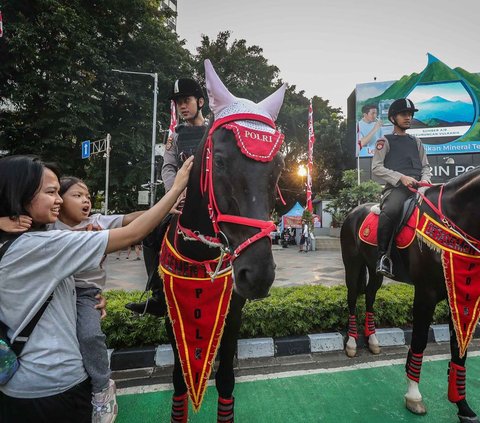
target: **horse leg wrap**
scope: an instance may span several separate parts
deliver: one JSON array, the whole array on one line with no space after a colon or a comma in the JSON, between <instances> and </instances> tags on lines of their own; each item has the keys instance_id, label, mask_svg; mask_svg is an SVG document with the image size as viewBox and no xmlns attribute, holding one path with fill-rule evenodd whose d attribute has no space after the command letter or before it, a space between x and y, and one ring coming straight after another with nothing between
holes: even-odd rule
<instances>
[{"instance_id":1,"label":"horse leg wrap","mask_svg":"<svg viewBox=\"0 0 480 423\"><path fill-rule=\"evenodd\" d=\"M375 330L374 313L370 312L366 312L365 320L364 333L365 337L369 337L370 335L375 334Z\"/></svg>"},{"instance_id":2,"label":"horse leg wrap","mask_svg":"<svg viewBox=\"0 0 480 423\"><path fill-rule=\"evenodd\" d=\"M407 377L415 382L419 383L420 379L421 368L423 359L423 353L417 354L413 353L411 348L408 353L406 365L406 369Z\"/></svg>"},{"instance_id":3,"label":"horse leg wrap","mask_svg":"<svg viewBox=\"0 0 480 423\"><path fill-rule=\"evenodd\" d=\"M220 397L219 396L218 400L217 423L234 423L234 397L227 399Z\"/></svg>"},{"instance_id":4,"label":"horse leg wrap","mask_svg":"<svg viewBox=\"0 0 480 423\"><path fill-rule=\"evenodd\" d=\"M185 394L178 396L173 396L172 399L171 423L187 423L188 419L188 396L186 392Z\"/></svg>"},{"instance_id":5,"label":"horse leg wrap","mask_svg":"<svg viewBox=\"0 0 480 423\"><path fill-rule=\"evenodd\" d=\"M350 315L349 317L348 326L347 335L352 337L356 340L358 340L358 334L357 329L356 316L354 315Z\"/></svg>"},{"instance_id":6,"label":"horse leg wrap","mask_svg":"<svg viewBox=\"0 0 480 423\"><path fill-rule=\"evenodd\" d=\"M449 361L448 380L448 398L450 402L455 403L464 399L466 395L466 368Z\"/></svg>"}]
</instances>

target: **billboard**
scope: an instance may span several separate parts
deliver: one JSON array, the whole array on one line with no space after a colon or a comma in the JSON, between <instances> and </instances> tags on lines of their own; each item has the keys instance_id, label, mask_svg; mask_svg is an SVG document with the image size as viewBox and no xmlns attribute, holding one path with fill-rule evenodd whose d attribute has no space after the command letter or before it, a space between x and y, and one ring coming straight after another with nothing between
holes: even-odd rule
<instances>
[{"instance_id":1,"label":"billboard","mask_svg":"<svg viewBox=\"0 0 480 423\"><path fill-rule=\"evenodd\" d=\"M356 86L356 104L355 109L357 153L361 157L372 157L377 139L381 136L392 132L393 126L388 120L388 108L395 99L406 97L413 101L419 111L415 114L411 128L407 132L420 138L428 155L450 155L480 152L480 125L479 114L480 92L480 74L468 72L461 68L452 69L432 55L428 53L428 65L422 72L403 76L400 80L360 84Z\"/></svg>"}]
</instances>

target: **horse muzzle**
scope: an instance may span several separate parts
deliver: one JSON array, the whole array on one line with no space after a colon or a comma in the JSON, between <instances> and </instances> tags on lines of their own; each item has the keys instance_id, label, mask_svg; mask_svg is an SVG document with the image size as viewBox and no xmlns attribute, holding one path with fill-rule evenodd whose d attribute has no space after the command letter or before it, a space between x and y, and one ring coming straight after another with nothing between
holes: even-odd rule
<instances>
[{"instance_id":1,"label":"horse muzzle","mask_svg":"<svg viewBox=\"0 0 480 423\"><path fill-rule=\"evenodd\" d=\"M234 291L242 297L250 300L257 299L261 299L267 297L275 278L275 268L276 266L272 258L269 263L261 260L246 260L243 262L240 256L234 264Z\"/></svg>"}]
</instances>

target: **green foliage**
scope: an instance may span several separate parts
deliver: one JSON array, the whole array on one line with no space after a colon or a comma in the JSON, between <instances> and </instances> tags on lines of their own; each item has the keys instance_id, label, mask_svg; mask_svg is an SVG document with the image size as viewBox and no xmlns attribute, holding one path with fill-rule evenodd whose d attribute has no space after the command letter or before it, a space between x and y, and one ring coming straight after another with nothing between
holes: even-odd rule
<instances>
[{"instance_id":1,"label":"green foliage","mask_svg":"<svg viewBox=\"0 0 480 423\"><path fill-rule=\"evenodd\" d=\"M88 160L80 159L81 141L103 139L108 132L112 135L110 163L110 210L118 212L128 212L138 208L136 204L140 186L150 180L151 135L153 104L153 77L116 73L112 69L142 72L158 72L158 123L166 129L169 122L169 95L172 82L179 77L194 75L202 82L204 78L203 59L210 58L223 81L233 94L256 101L262 100L283 83L279 78L279 68L265 59L261 46L249 45L245 39L232 40L230 31L221 31L213 40L204 35L194 57L184 47L184 42L163 24L166 18L158 8L158 2L150 0L108 0L93 3L85 0L35 0L28 2L5 1L1 4L6 29L0 43L0 106L6 106L0 117L0 150L7 150L14 154L37 154L50 161L60 162L64 172L85 179L94 198L105 188L105 159L99 155ZM337 193L340 187L342 170L355 166L347 144L345 122L341 109L331 107L328 100L315 95L312 100L316 143L314 149L314 166L312 174L312 189L314 193ZM284 103L276 123L284 133L285 168L280 183L287 205L277 207L281 214L296 201L305 202L304 187L297 174L298 165L307 161L308 136L307 123L309 99L293 85L287 88ZM163 134L159 129L156 142L161 142ZM160 187L157 198L164 193Z\"/></svg>"},{"instance_id":2,"label":"green foliage","mask_svg":"<svg viewBox=\"0 0 480 423\"><path fill-rule=\"evenodd\" d=\"M285 288L272 288L270 297L260 301L247 302L244 308L240 334L240 338L288 336L337 331L344 331L348 320L347 291L345 286L327 287L316 285ZM105 293L108 300L106 318L103 322L102 327L107 336L107 345L111 348L130 347L168 343L162 320L151 316L135 317L123 307L127 302L139 300L140 292L109 291ZM408 327L412 325L413 287L405 284L391 284L381 288L377 294L375 309L375 319L377 327ZM446 323L448 316L448 304L444 301L437 306L433 323ZM361 327L365 317L364 298L360 297L358 303L357 321Z\"/></svg>"},{"instance_id":3,"label":"green foliage","mask_svg":"<svg viewBox=\"0 0 480 423\"><path fill-rule=\"evenodd\" d=\"M169 342L168 340L162 319L149 315L141 317L136 316L131 312L125 308L125 304L139 300L141 292L128 292L120 290L118 291L108 291L104 293L107 299L107 317L102 322L102 329L107 337L106 341L109 348L118 348L160 344Z\"/></svg>"},{"instance_id":4,"label":"green foliage","mask_svg":"<svg viewBox=\"0 0 480 423\"><path fill-rule=\"evenodd\" d=\"M84 178L95 196L105 185L105 160L100 156L82 161L80 145L83 140L96 140L104 138L108 132L112 135L110 171L110 209L126 212L136 208L138 186L149 181L150 167L153 96L153 77L115 73L112 69L159 73L159 107L158 120L165 129L169 120L169 92L173 80L191 72L191 57L176 34L166 28L162 12L158 10L158 2L150 0L107 0L100 2L81 0L37 0L26 2L7 0L1 3L4 21L8 23L0 43L0 104L9 106L0 116L0 150L8 150L13 154L37 154L48 160L60 163L65 173ZM156 136L161 142L161 133Z\"/></svg>"},{"instance_id":5,"label":"green foliage","mask_svg":"<svg viewBox=\"0 0 480 423\"><path fill-rule=\"evenodd\" d=\"M368 181L357 184L357 170L346 170L343 174L342 181L343 187L334 199L330 201L325 210L332 214L332 227L340 227L349 212L360 204L370 202L376 202L380 200L381 190L381 186L373 181Z\"/></svg>"},{"instance_id":6,"label":"green foliage","mask_svg":"<svg viewBox=\"0 0 480 423\"><path fill-rule=\"evenodd\" d=\"M211 40L207 35L203 35L195 57L195 65L199 81L205 86L203 62L206 58L210 59L216 71L230 92L236 96L250 99L257 102L269 95L276 84L279 71L278 67L268 64L268 60L263 55L263 49L257 45L248 46L245 39L230 41L231 31L220 31L215 40Z\"/></svg>"},{"instance_id":7,"label":"green foliage","mask_svg":"<svg viewBox=\"0 0 480 423\"><path fill-rule=\"evenodd\" d=\"M302 214L302 222L307 222L309 227L309 230L313 230L313 214L306 208L305 208Z\"/></svg>"}]
</instances>

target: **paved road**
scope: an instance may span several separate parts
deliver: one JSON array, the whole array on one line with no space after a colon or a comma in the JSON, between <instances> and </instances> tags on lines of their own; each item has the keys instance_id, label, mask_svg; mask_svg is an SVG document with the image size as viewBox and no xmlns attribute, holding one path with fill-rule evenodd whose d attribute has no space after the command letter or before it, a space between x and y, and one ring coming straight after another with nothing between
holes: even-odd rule
<instances>
[{"instance_id":1,"label":"paved road","mask_svg":"<svg viewBox=\"0 0 480 423\"><path fill-rule=\"evenodd\" d=\"M318 284L330 286L344 283L344 271L340 253L340 250L321 250L299 253L297 247L292 246L285 249L274 245L273 252L277 267L274 285L280 287L310 284ZM117 254L111 254L107 259L107 282L106 289L143 290L146 282L146 273L143 260L137 261L134 254L130 254L130 258L126 260L126 252L122 252L119 259Z\"/></svg>"}]
</instances>

